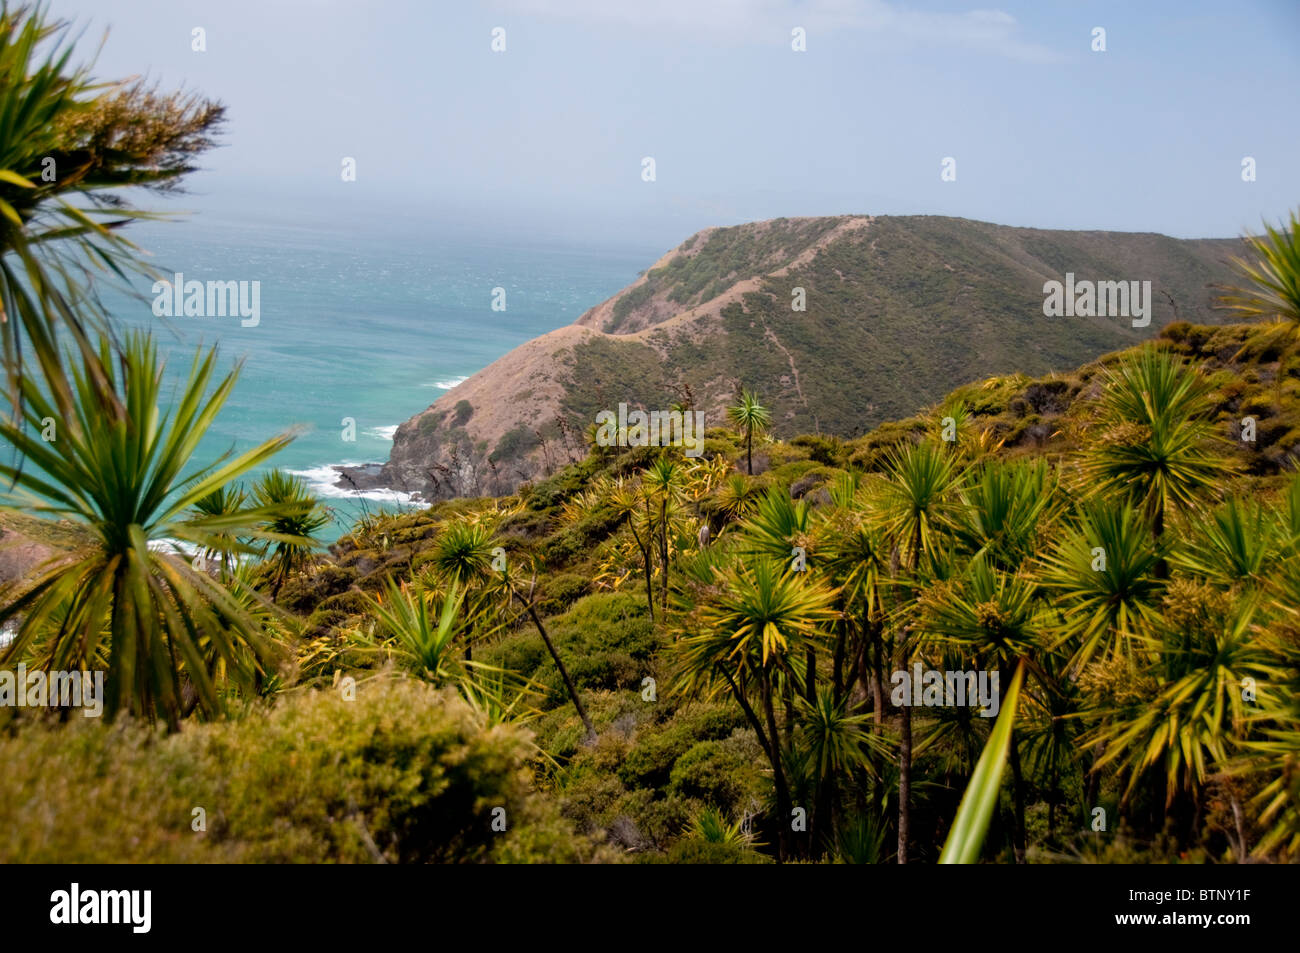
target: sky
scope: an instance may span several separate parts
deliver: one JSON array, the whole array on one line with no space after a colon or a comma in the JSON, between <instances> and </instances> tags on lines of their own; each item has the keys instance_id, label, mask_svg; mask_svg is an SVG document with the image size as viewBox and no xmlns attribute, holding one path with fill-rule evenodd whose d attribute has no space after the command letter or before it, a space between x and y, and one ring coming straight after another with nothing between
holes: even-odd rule
<instances>
[{"instance_id":1,"label":"sky","mask_svg":"<svg viewBox=\"0 0 1300 953\"><path fill-rule=\"evenodd\" d=\"M391 229L460 228L502 237L578 238L597 243L669 248L700 228L781 216L836 214L945 214L1021 226L1161 232L1180 237L1226 237L1278 219L1300 203L1300 3L1295 0L950 2L884 0L89 0L51 0L51 11L85 28L78 48L91 54L108 27L95 69L102 80L138 75L221 99L229 109L222 147L207 155L182 206L214 217L372 223ZM343 157L356 159L356 181L342 181ZM1242 181L1244 158L1254 159L1255 181ZM806 50L795 51L794 29L804 30ZM496 28L504 30L504 51L492 50ZM646 157L654 158L654 181L643 178ZM1094 50L1096 28L1104 29L1105 51ZM202 28L205 50L193 50L195 28ZM948 157L956 178L941 176Z\"/></svg>"}]
</instances>

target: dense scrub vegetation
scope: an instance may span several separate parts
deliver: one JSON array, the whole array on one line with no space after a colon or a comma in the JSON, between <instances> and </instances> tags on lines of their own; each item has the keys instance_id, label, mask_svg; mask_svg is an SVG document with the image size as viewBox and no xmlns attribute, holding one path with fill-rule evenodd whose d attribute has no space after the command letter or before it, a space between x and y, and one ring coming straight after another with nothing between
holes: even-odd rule
<instances>
[{"instance_id":1,"label":"dense scrub vegetation","mask_svg":"<svg viewBox=\"0 0 1300 953\"><path fill-rule=\"evenodd\" d=\"M0 861L763 862L1056 861L1294 861L1300 857L1300 477L1300 218L1247 243L1258 259L1238 265L1250 284L1221 300L1252 325L1169 324L1160 338L1063 375L998 377L959 388L929 412L846 440L818 432L781 440L770 432L795 417L746 390L694 459L675 448L600 448L505 497L451 500L417 512L368 514L324 554L315 538L329 514L301 483L275 470L243 482L291 438L276 436L240 455L194 459L238 375L215 376L213 351L200 351L173 402L163 407L159 355L149 335L114 335L69 254L127 271L143 263L96 215L120 223L143 214L98 192L128 182L167 188L208 144L220 107L93 84L58 51L66 27L5 4L0 7L0 114L22 129L0 139L0 298L8 395L5 525L39 537L54 555L0 590L0 823ZM102 722L69 707L17 704L18 673L106 672ZM114 140L126 125L143 131L80 175L37 187L42 156ZM971 673L980 701L901 689L899 679L914 671Z\"/></svg>"},{"instance_id":2,"label":"dense scrub vegetation","mask_svg":"<svg viewBox=\"0 0 1300 953\"><path fill-rule=\"evenodd\" d=\"M64 810L115 810L108 791L149 786L161 795L129 824L139 844L181 859L377 859L348 816L356 817L385 859L629 859L753 863L780 857L865 862L934 861L993 722L970 707L895 706L890 675L920 662L928 669L998 671L1003 694L1021 662L1028 668L1004 790L982 853L990 861L1295 859L1296 782L1300 499L1300 392L1294 370L1278 378L1282 353L1271 325L1171 326L1158 342L1060 376L996 378L959 389L932 411L848 441L814 434L780 442L757 430L752 476L746 475L745 431L710 430L705 456L691 461L672 449L602 449L511 497L450 501L422 511L370 516L324 553L290 569L273 602L278 651L270 685L240 705L235 721L187 724L170 737L119 727L24 728L0 746L7 763L27 763L37 746L61 753L11 778L4 805L46 803L51 819ZM492 770L462 780L484 791L462 803L460 822L483 835L498 800L513 823L498 838L426 833L392 792L428 785L442 745L496 745ZM304 763L319 790L287 829L261 827L293 793L249 794L285 761ZM11 844L11 859L100 858L108 843L54 840ZM222 806L201 847L189 835L190 809L206 802ZM391 772L351 777L351 736L367 762L398 759ZM101 791L102 808L50 791ZM276 574L266 569L249 584L269 597ZM1167 388L1156 409L1128 398ZM439 718L458 725L455 741L440 740ZM214 754L222 743L244 752L233 764ZM350 679L361 683L357 702L339 700ZM1256 417L1255 441L1240 439L1245 416ZM1159 453L1171 454L1166 470L1147 466ZM422 695L407 679L444 690Z\"/></svg>"},{"instance_id":3,"label":"dense scrub vegetation","mask_svg":"<svg viewBox=\"0 0 1300 953\"><path fill-rule=\"evenodd\" d=\"M1282 352L1273 326L1174 326L1158 342L1061 376L997 378L959 389L931 412L847 441L817 435L759 442L754 477L746 476L743 434L711 430L706 457L694 462L652 449L598 453L509 499L461 502L375 522L340 540L322 574L353 566L350 587L372 589L393 569L437 592L440 539L467 519L492 526L486 541L538 576L531 596L586 705L597 736L591 743L535 627L521 623L475 642L474 658L530 679L538 745L551 756L543 780L576 826L638 855L680 856L703 823L737 827L710 833L739 861L757 853L872 861L897 859L899 818L906 814L910 858L934 860L992 722L969 709L892 705L890 674L916 663L940 670L995 669L1004 692L1021 660L1029 669L1002 809L992 822L986 858L1150 860L1293 856L1297 589L1300 484L1293 475L1300 448L1296 373L1277 378ZM366 620L329 597L309 617L326 644ZM753 708L770 700L776 728L746 714L742 699ZM743 634L752 629L772 654L750 657ZM783 821L802 805L808 825L792 832ZM1151 408L1139 397L1163 386L1167 400ZM1247 416L1255 417L1255 441L1240 439Z\"/></svg>"},{"instance_id":4,"label":"dense scrub vegetation","mask_svg":"<svg viewBox=\"0 0 1300 953\"><path fill-rule=\"evenodd\" d=\"M110 725L76 716L66 725L30 725L3 743L5 770L0 781L7 835L0 849L0 862L117 863L268 862L532 862L590 860L601 853L560 818L551 803L533 790L528 764L535 751L526 731L490 721L453 693L411 680L376 678L358 685L352 701L339 692L289 693L264 715L191 726L168 737L126 720Z\"/></svg>"}]
</instances>

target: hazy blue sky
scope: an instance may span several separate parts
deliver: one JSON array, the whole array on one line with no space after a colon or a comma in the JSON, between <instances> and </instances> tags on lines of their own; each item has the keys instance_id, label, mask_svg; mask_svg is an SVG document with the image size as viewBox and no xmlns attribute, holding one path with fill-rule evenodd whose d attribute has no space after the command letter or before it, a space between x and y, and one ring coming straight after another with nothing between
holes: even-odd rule
<instances>
[{"instance_id":1,"label":"hazy blue sky","mask_svg":"<svg viewBox=\"0 0 1300 953\"><path fill-rule=\"evenodd\" d=\"M105 79L142 72L169 85L184 83L229 105L225 147L210 155L187 204L215 215L298 215L308 205L323 219L356 218L372 206L397 224L472 223L487 232L574 235L667 248L700 227L776 216L859 212L950 214L1015 225L1160 231L1183 237L1234 235L1300 203L1300 2L1286 0L955 3L848 0L489 0L478 2L372 0L54 0L53 11L87 25L86 50L110 27L97 72ZM340 181L343 156L356 157L358 181ZM1242 157L1257 159L1257 182L1241 181ZM957 181L940 181L941 159L957 159ZM641 181L642 157L656 159L657 182ZM807 30L807 52L791 51L791 29ZM1107 52L1091 51L1093 27L1105 28ZM491 51L491 30L506 29L506 52ZM190 49L194 27L206 30L206 53Z\"/></svg>"}]
</instances>

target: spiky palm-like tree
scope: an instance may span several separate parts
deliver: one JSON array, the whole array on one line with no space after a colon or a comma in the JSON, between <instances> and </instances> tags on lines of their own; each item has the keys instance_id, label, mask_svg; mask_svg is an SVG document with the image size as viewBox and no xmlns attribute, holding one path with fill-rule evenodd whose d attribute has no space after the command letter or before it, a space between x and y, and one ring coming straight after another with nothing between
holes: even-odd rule
<instances>
[{"instance_id":1,"label":"spiky palm-like tree","mask_svg":"<svg viewBox=\"0 0 1300 953\"><path fill-rule=\"evenodd\" d=\"M924 629L955 645L969 648L980 665L994 665L999 674L999 687L1004 694L1009 688L1011 674L1024 663L1032 662L1037 653L1042 622L1036 601L1037 587L1029 575L996 570L983 556L976 556L958 579L926 591L921 597ZM1026 855L1024 781L1017 738L1013 729L1009 749L1009 758L1013 773L1014 825L1014 847L1017 863L1024 863Z\"/></svg>"},{"instance_id":2,"label":"spiky palm-like tree","mask_svg":"<svg viewBox=\"0 0 1300 953\"><path fill-rule=\"evenodd\" d=\"M507 557L494 528L494 520L500 517L494 516L452 519L442 525L430 558L430 564L439 578L450 585L450 592L461 592L462 586L477 592L480 599L469 607L464 634L465 649L464 666L475 666L469 646L476 627L487 625L487 630L478 632L479 637L496 631L498 627L490 623L486 601L499 591L505 601L518 600L533 623L553 660L584 727L588 739L595 739L595 730L575 685L534 604L532 586L525 594L517 584L514 563Z\"/></svg>"},{"instance_id":3,"label":"spiky palm-like tree","mask_svg":"<svg viewBox=\"0 0 1300 953\"><path fill-rule=\"evenodd\" d=\"M59 383L27 376L21 381L25 426L0 421L0 435L17 449L22 465L0 464L0 476L11 484L6 506L68 518L86 527L95 543L68 563L47 564L5 596L0 621L22 620L5 658L17 660L36 637L47 638L55 668L74 655L89 656L106 640L109 659L107 709L163 717L175 728L179 718L183 682L191 684L205 712L219 713L219 690L200 651L201 640L210 639L236 686L250 691L275 655L260 626L222 585L165 546L171 538L208 550L231 548L231 538L265 539L265 521L277 515L272 507L211 515L194 512L194 504L261 464L290 441L284 434L234 458L196 466L191 460L235 384L237 369L213 385L216 352L199 352L173 409L164 410L159 401L163 375L155 346L146 335L129 334L116 361L105 340L98 355L81 354L68 373L54 365ZM52 394L66 393L73 397L65 414ZM58 423L51 440L42 437L49 419Z\"/></svg>"},{"instance_id":4,"label":"spiky palm-like tree","mask_svg":"<svg viewBox=\"0 0 1300 953\"><path fill-rule=\"evenodd\" d=\"M441 525L429 556L429 564L442 576L452 581L464 584L483 581L494 576L493 563L498 544L491 526L481 521L469 521L462 519L453 519Z\"/></svg>"},{"instance_id":5,"label":"spiky palm-like tree","mask_svg":"<svg viewBox=\"0 0 1300 953\"><path fill-rule=\"evenodd\" d=\"M960 488L963 474L959 463L934 442L926 441L919 443L908 443L889 452L886 456L882 481L876 484L877 504L882 526L897 547L907 568L914 571L919 567L922 554L933 549L940 535L947 531L954 508L956 491Z\"/></svg>"},{"instance_id":6,"label":"spiky palm-like tree","mask_svg":"<svg viewBox=\"0 0 1300 953\"><path fill-rule=\"evenodd\" d=\"M783 739L777 722L775 704L781 678L799 681L801 676L795 661L804 657L807 646L822 646L827 640L827 628L834 619L834 591L801 572L791 571L786 563L760 558L748 566L736 562L715 572L716 597L700 605L685 622L688 633L678 644L677 668L683 689L715 691L723 682L744 712L767 757L773 774L780 831L777 854L783 858L790 853L789 823L792 805L784 758L791 742L788 732Z\"/></svg>"},{"instance_id":7,"label":"spiky palm-like tree","mask_svg":"<svg viewBox=\"0 0 1300 953\"><path fill-rule=\"evenodd\" d=\"M448 586L460 586L466 603L465 612L476 622L464 639L465 660L473 660L473 645L492 630L494 619L500 621L511 599L504 574L498 570L498 558L505 554L495 534L496 514L481 514L477 516L453 518L441 524L427 561L420 570L421 578L436 588L444 589ZM478 632L471 630L484 626L488 631Z\"/></svg>"},{"instance_id":8,"label":"spiky palm-like tree","mask_svg":"<svg viewBox=\"0 0 1300 953\"><path fill-rule=\"evenodd\" d=\"M1276 228L1265 223L1265 234L1261 236L1247 235L1242 239L1259 258L1254 262L1234 257L1233 262L1238 271L1249 283L1243 287L1224 287L1219 305L1246 318L1270 318L1294 324L1300 323L1300 213L1292 211L1286 224Z\"/></svg>"},{"instance_id":9,"label":"spiky palm-like tree","mask_svg":"<svg viewBox=\"0 0 1300 953\"><path fill-rule=\"evenodd\" d=\"M272 514L262 525L263 556L268 566L274 599L288 579L305 567L313 552L320 544L314 535L331 521L330 513L317 497L311 493L302 479L279 469L272 469L261 476L252 487L251 496L256 505Z\"/></svg>"},{"instance_id":10,"label":"spiky palm-like tree","mask_svg":"<svg viewBox=\"0 0 1300 953\"><path fill-rule=\"evenodd\" d=\"M247 492L241 487L234 484L219 487L194 503L194 510L205 517L214 518L228 517L238 513L248 507L249 500ZM237 538L228 533L218 534L217 546L203 550L204 559L216 560L224 580L230 571L240 544Z\"/></svg>"},{"instance_id":11,"label":"spiky palm-like tree","mask_svg":"<svg viewBox=\"0 0 1300 953\"><path fill-rule=\"evenodd\" d=\"M655 611L653 585L655 539L652 500L646 489L640 481L633 481L620 477L612 483L608 498L609 505L626 521L641 557L648 611L651 622L655 622Z\"/></svg>"},{"instance_id":12,"label":"spiky palm-like tree","mask_svg":"<svg viewBox=\"0 0 1300 953\"><path fill-rule=\"evenodd\" d=\"M1276 562L1283 557L1286 541L1283 531L1283 514L1258 500L1249 501L1233 496L1209 514L1193 520L1183 544L1175 550L1172 560L1176 566L1191 574L1225 586L1239 585L1257 589L1267 585Z\"/></svg>"},{"instance_id":13,"label":"spiky palm-like tree","mask_svg":"<svg viewBox=\"0 0 1300 953\"><path fill-rule=\"evenodd\" d=\"M806 500L794 501L785 489L773 486L761 497L755 510L741 525L736 549L743 557L783 561L795 571L808 572L813 537L811 532L810 507ZM803 680L804 697L811 703L815 697L817 678L815 649L811 644L806 648L805 669ZM782 685L787 704L787 718L793 718L794 710L791 679Z\"/></svg>"},{"instance_id":14,"label":"spiky palm-like tree","mask_svg":"<svg viewBox=\"0 0 1300 953\"><path fill-rule=\"evenodd\" d=\"M837 692L845 694L859 681L873 703L875 725L882 725L884 709L883 664L883 642L885 611L885 592L890 574L891 552L889 541L863 494L845 489L837 495L840 503L817 527L817 547L821 561L840 591L846 618L836 645L831 678ZM860 619L859 634L852 646L848 645L846 628L850 619ZM845 662L852 666L848 677L841 677Z\"/></svg>"},{"instance_id":15,"label":"spiky palm-like tree","mask_svg":"<svg viewBox=\"0 0 1300 953\"><path fill-rule=\"evenodd\" d=\"M627 520L628 528L641 556L641 572L646 585L646 611L650 613L650 621L654 624L654 515L649 496L639 481L633 481L620 476L610 487L610 505L621 518Z\"/></svg>"},{"instance_id":16,"label":"spiky palm-like tree","mask_svg":"<svg viewBox=\"0 0 1300 953\"><path fill-rule=\"evenodd\" d=\"M162 94L139 81L96 82L88 65L74 65L70 22L48 18L44 4L6 2L0 8L0 329L9 395L15 403L21 398L20 377L42 370L53 388L61 387L61 376L54 369L63 332L87 355L96 352L95 331L108 329L107 314L91 287L91 277L150 273L139 252L122 233L123 224L159 216L133 206L130 190L175 191L199 154L211 147L225 110L221 105L187 93ZM54 395L56 405L66 407L74 395L66 391Z\"/></svg>"},{"instance_id":17,"label":"spiky palm-like tree","mask_svg":"<svg viewBox=\"0 0 1300 953\"><path fill-rule=\"evenodd\" d=\"M1083 473L1092 480L1095 494L1129 501L1143 510L1157 540L1163 535L1170 510L1192 508L1202 497L1222 487L1236 467L1214 435L1212 388L1206 380L1169 351L1149 346L1103 370L1103 390L1096 406L1096 436L1084 454Z\"/></svg>"},{"instance_id":18,"label":"spiky palm-like tree","mask_svg":"<svg viewBox=\"0 0 1300 953\"><path fill-rule=\"evenodd\" d=\"M1056 637L1050 648L1065 647L1071 654L1071 668L1075 673L1096 657L1124 660L1129 667L1136 667L1146 644L1136 640L1158 618L1164 587L1155 570L1164 550L1151 537L1139 514L1126 504L1095 500L1084 503L1074 524L1051 550L1042 556L1041 582L1058 613L1052 624Z\"/></svg>"},{"instance_id":19,"label":"spiky palm-like tree","mask_svg":"<svg viewBox=\"0 0 1300 953\"><path fill-rule=\"evenodd\" d=\"M760 401L757 395L747 389L743 389L737 403L727 408L728 419L745 435L747 473L752 476L752 449L754 434L764 432L771 424L771 413Z\"/></svg>"},{"instance_id":20,"label":"spiky palm-like tree","mask_svg":"<svg viewBox=\"0 0 1300 953\"><path fill-rule=\"evenodd\" d=\"M740 548L745 553L789 562L797 556L796 547L803 549L806 558L812 542L812 528L809 503L805 500L794 501L786 489L778 486L769 488L759 499L757 505L740 527L741 535Z\"/></svg>"},{"instance_id":21,"label":"spiky palm-like tree","mask_svg":"<svg viewBox=\"0 0 1300 953\"><path fill-rule=\"evenodd\" d=\"M1262 341L1265 347L1280 348L1274 395L1280 404L1288 362L1300 340L1300 213L1292 211L1286 224L1276 228L1264 222L1265 235L1245 235L1243 240L1256 257L1253 262L1239 257L1232 258L1233 266L1246 283L1239 286L1219 286L1218 306L1244 319L1264 318L1277 323Z\"/></svg>"},{"instance_id":22,"label":"spiky palm-like tree","mask_svg":"<svg viewBox=\"0 0 1300 953\"><path fill-rule=\"evenodd\" d=\"M419 588L387 580L379 598L367 597L367 603L387 642L388 649L413 675L437 684L456 683L469 678L469 671L463 661L457 657L456 640L465 630L462 593L454 582L437 610L431 608L429 594Z\"/></svg>"},{"instance_id":23,"label":"spiky palm-like tree","mask_svg":"<svg viewBox=\"0 0 1300 953\"><path fill-rule=\"evenodd\" d=\"M1157 696L1141 699L1119 711L1108 712L1103 701L1100 726L1086 737L1084 744L1101 752L1093 770L1115 763L1129 778L1124 797L1131 795L1150 769L1159 772L1167 806L1181 793L1187 796L1203 786L1208 776L1227 767L1234 743L1245 738L1253 705L1247 702L1243 685L1254 685L1255 702L1264 707L1275 702L1273 686L1283 683L1284 673L1257 638L1253 625L1258 611L1258 597L1249 596L1233 601L1227 611L1212 603L1193 620L1182 620L1149 637L1163 664Z\"/></svg>"},{"instance_id":24,"label":"spiky palm-like tree","mask_svg":"<svg viewBox=\"0 0 1300 953\"><path fill-rule=\"evenodd\" d=\"M889 452L885 460L883 479L875 485L875 504L883 531L910 571L914 576L920 567L923 555L932 554L949 528L956 491L960 488L963 472L957 458L931 441L906 444ZM911 706L903 705L900 710L898 847L897 858L900 864L906 864L909 857L912 741ZM901 657L899 661L905 669L910 667L911 640L905 627L898 641Z\"/></svg>"},{"instance_id":25,"label":"spiky palm-like tree","mask_svg":"<svg viewBox=\"0 0 1300 953\"><path fill-rule=\"evenodd\" d=\"M869 717L849 711L848 698L837 698L833 688L821 687L811 702L801 697L797 702L800 713L800 742L806 753L815 783L815 796L810 833L826 847L834 842L835 808L839 778L874 770L871 754L884 750L885 746L878 736L864 729Z\"/></svg>"},{"instance_id":26,"label":"spiky palm-like tree","mask_svg":"<svg viewBox=\"0 0 1300 953\"><path fill-rule=\"evenodd\" d=\"M1059 506L1055 476L1045 461L1024 462L993 459L975 469L960 492L961 506L955 510L952 525L953 536L966 553L986 559L993 567L1006 571L1014 571L1032 557L1038 545L1040 529L1051 522Z\"/></svg>"},{"instance_id":27,"label":"spiky palm-like tree","mask_svg":"<svg viewBox=\"0 0 1300 953\"><path fill-rule=\"evenodd\" d=\"M763 492L761 486L745 474L733 473L726 478L717 489L714 501L717 510L725 520L732 522L745 518L756 508Z\"/></svg>"},{"instance_id":28,"label":"spiky palm-like tree","mask_svg":"<svg viewBox=\"0 0 1300 953\"><path fill-rule=\"evenodd\" d=\"M655 516L654 527L659 549L660 564L662 569L661 588L661 612L666 615L668 604L670 558L670 524L678 514L678 510L686 496L688 477L685 467L666 453L662 453L641 474L643 490L653 503Z\"/></svg>"}]
</instances>

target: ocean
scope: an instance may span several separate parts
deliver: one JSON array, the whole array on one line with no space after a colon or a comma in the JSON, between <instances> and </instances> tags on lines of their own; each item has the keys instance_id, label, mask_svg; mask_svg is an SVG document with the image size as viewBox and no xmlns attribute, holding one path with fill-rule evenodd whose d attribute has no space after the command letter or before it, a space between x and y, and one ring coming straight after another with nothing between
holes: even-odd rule
<instances>
[{"instance_id":1,"label":"ocean","mask_svg":"<svg viewBox=\"0 0 1300 953\"><path fill-rule=\"evenodd\" d=\"M663 249L598 247L510 238L385 231L381 224L364 229L349 221L336 227L226 221L203 214L178 222L133 225L130 238L151 253L151 263L167 277L181 272L184 281L259 281L260 313L256 326L246 326L239 316L158 317L149 281L135 283L143 301L113 288L102 294L119 327L151 327L168 363L168 380L184 379L198 344L219 344L222 368L243 361L239 382L195 459L207 461L228 450L241 451L289 428L302 432L271 464L300 475L335 512L335 522L322 536L329 541L345 532L360 513L413 505L402 493L378 490L361 494L337 488L334 466L386 461L395 428L462 380L525 341L566 324L632 282ZM496 288L505 289L504 311L491 308ZM354 440L345 440L345 417L355 421Z\"/></svg>"}]
</instances>

